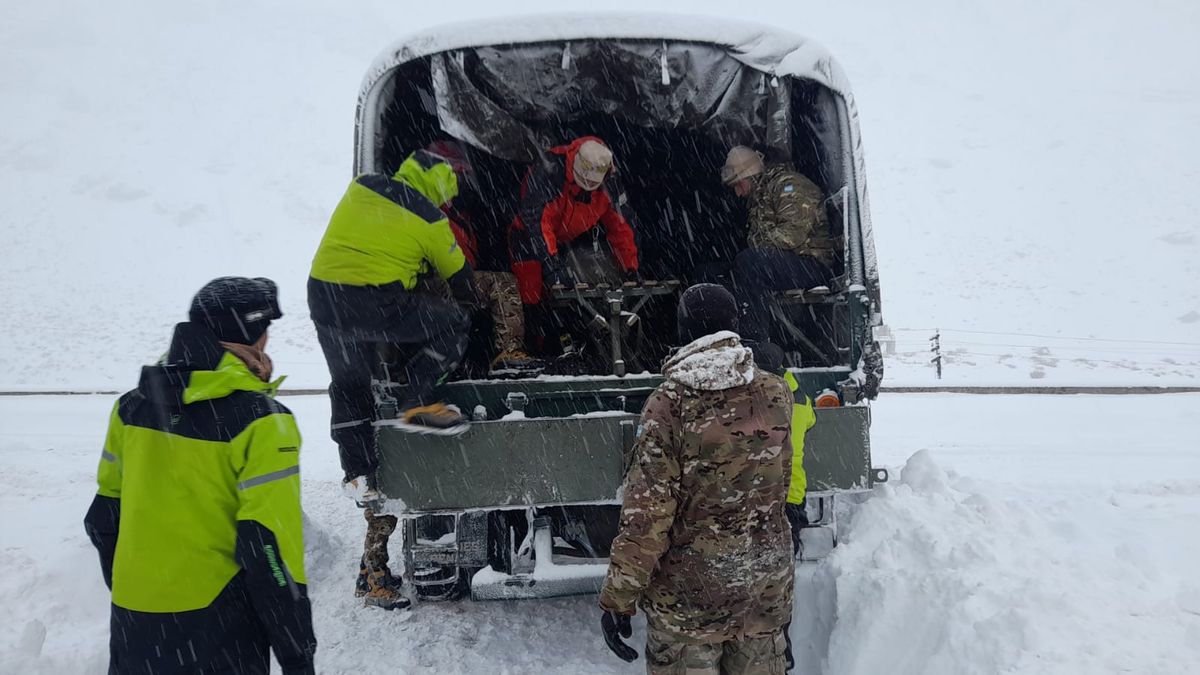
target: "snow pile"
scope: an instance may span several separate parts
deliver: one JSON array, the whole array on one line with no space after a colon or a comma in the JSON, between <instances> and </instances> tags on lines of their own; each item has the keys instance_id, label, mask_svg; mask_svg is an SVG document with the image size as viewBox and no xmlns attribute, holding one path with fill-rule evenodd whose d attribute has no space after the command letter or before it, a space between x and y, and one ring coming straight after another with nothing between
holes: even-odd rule
<instances>
[{"instance_id":1,"label":"snow pile","mask_svg":"<svg viewBox=\"0 0 1200 675\"><path fill-rule=\"evenodd\" d=\"M1116 498L1097 493L1054 496L1023 487L987 485L942 469L927 450L909 458L895 484L883 486L844 523L842 543L816 577L836 586L837 622L828 647L827 673L912 673L917 674L1115 672L1187 673L1200 666L1199 580L1193 574L1198 542L1160 542L1172 529L1152 525L1175 525L1177 537L1187 537L1188 522L1164 500L1148 513L1149 521L1131 520ZM1200 493L1193 484L1180 498L1193 501Z\"/></svg>"}]
</instances>

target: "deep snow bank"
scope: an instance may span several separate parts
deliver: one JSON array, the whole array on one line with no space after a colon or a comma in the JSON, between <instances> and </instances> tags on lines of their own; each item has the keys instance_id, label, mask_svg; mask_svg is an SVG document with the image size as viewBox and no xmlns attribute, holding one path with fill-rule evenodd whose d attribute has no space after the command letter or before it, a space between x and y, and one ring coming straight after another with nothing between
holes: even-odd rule
<instances>
[{"instance_id":1,"label":"deep snow bank","mask_svg":"<svg viewBox=\"0 0 1200 675\"><path fill-rule=\"evenodd\" d=\"M963 675L970 673L1085 673L1118 672L1190 673L1200 666L1200 583L1193 570L1200 547L1194 536L1194 521L1172 501L1194 502L1200 493L1196 483L1118 495L1099 488L1059 494L981 482L944 470L927 450L911 456L893 484L879 487L869 500L843 514L841 544L814 576L819 600L825 605L833 592L837 619L828 644L826 674L895 673ZM1122 511L1139 501L1143 517L1129 520Z\"/></svg>"}]
</instances>

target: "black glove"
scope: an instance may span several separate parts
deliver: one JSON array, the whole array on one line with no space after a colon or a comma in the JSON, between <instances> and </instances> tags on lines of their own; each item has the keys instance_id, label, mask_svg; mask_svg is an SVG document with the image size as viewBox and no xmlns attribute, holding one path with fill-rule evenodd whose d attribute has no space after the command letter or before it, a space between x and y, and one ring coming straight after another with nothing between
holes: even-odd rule
<instances>
[{"instance_id":1,"label":"black glove","mask_svg":"<svg viewBox=\"0 0 1200 675\"><path fill-rule=\"evenodd\" d=\"M638 652L624 643L621 639L630 637L632 633L631 621L629 616L610 611L603 611L601 622L602 628L607 646L617 657L627 662L632 662L638 658Z\"/></svg>"},{"instance_id":2,"label":"black glove","mask_svg":"<svg viewBox=\"0 0 1200 675\"><path fill-rule=\"evenodd\" d=\"M645 280L639 268L625 271L624 276L624 281L627 283L633 283L639 285L644 284Z\"/></svg>"}]
</instances>

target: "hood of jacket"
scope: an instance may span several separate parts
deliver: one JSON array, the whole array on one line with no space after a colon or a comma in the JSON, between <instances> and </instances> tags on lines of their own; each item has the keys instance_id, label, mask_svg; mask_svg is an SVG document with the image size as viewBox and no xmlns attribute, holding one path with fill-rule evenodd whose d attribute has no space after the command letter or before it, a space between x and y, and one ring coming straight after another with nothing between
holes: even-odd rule
<instances>
[{"instance_id":1,"label":"hood of jacket","mask_svg":"<svg viewBox=\"0 0 1200 675\"><path fill-rule=\"evenodd\" d=\"M418 151L409 156L401 165L393 176L393 180L405 183L420 193L440 208L452 200L459 193L457 177L449 164L423 151Z\"/></svg>"},{"instance_id":2,"label":"hood of jacket","mask_svg":"<svg viewBox=\"0 0 1200 675\"><path fill-rule=\"evenodd\" d=\"M583 192L583 188L579 187L573 178L574 173L574 162L580 148L586 141L595 141L607 147L607 145L601 138L594 136L583 136L576 139L567 145L553 147L549 149L550 154L560 155L565 158L565 167L564 180L567 188L575 188L570 192L574 193Z\"/></svg>"},{"instance_id":3,"label":"hood of jacket","mask_svg":"<svg viewBox=\"0 0 1200 675\"><path fill-rule=\"evenodd\" d=\"M748 385L754 380L756 373L753 351L742 345L738 334L728 331L722 331L698 339L684 346L665 363L662 373L666 378L694 389L706 391L718 391Z\"/></svg>"},{"instance_id":4,"label":"hood of jacket","mask_svg":"<svg viewBox=\"0 0 1200 675\"><path fill-rule=\"evenodd\" d=\"M205 326L190 322L176 325L169 351L158 364L143 367L137 390L149 400L159 402L174 410L190 403L223 398L237 391L261 392L273 397L284 378L280 377L271 382L265 382L255 376L243 361L221 347L215 335Z\"/></svg>"}]
</instances>

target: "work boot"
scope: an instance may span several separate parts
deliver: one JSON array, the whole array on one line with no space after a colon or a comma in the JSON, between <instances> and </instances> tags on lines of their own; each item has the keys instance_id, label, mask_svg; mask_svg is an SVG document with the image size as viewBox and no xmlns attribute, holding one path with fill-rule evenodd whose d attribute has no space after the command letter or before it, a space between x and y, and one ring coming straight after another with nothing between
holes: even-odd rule
<instances>
[{"instance_id":1,"label":"work boot","mask_svg":"<svg viewBox=\"0 0 1200 675\"><path fill-rule=\"evenodd\" d=\"M364 605L370 607L377 607L388 610L407 609L411 607L411 601L400 593L399 585L394 585L394 578L384 569L366 570L364 567L366 589L362 596L364 600ZM356 588L356 596L359 595Z\"/></svg>"},{"instance_id":2,"label":"work boot","mask_svg":"<svg viewBox=\"0 0 1200 675\"><path fill-rule=\"evenodd\" d=\"M447 405L439 402L428 405L412 405L402 409L396 427L420 433L445 434L456 434L464 432L469 425L467 418L456 407Z\"/></svg>"},{"instance_id":3,"label":"work boot","mask_svg":"<svg viewBox=\"0 0 1200 675\"><path fill-rule=\"evenodd\" d=\"M369 574L368 569L365 563L360 562L360 568L356 580L354 593L355 597L364 598L369 592L371 587L368 581ZM391 574L390 570L386 565L379 570L382 574L382 580L378 583L400 594L403 583L402 579Z\"/></svg>"},{"instance_id":4,"label":"work boot","mask_svg":"<svg viewBox=\"0 0 1200 675\"><path fill-rule=\"evenodd\" d=\"M540 371L544 369L545 365L544 361L533 357L519 349L506 349L494 358L490 367L493 374L499 371Z\"/></svg>"},{"instance_id":5,"label":"work boot","mask_svg":"<svg viewBox=\"0 0 1200 675\"><path fill-rule=\"evenodd\" d=\"M384 498L375 485L374 477L366 475L343 479L343 493L353 499L360 508L379 509L383 504Z\"/></svg>"}]
</instances>

